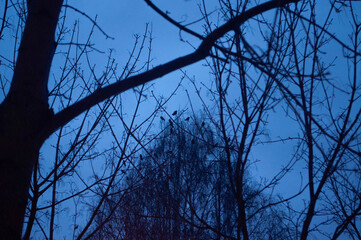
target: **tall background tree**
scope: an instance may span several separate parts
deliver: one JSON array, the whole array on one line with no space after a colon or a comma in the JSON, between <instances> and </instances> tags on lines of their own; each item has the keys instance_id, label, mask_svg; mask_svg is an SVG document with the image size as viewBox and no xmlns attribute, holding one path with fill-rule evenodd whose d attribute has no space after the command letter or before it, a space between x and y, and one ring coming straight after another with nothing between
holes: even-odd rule
<instances>
[{"instance_id":1,"label":"tall background tree","mask_svg":"<svg viewBox=\"0 0 361 240\"><path fill-rule=\"evenodd\" d=\"M97 220L101 228L93 239L219 239L237 239L238 223L242 219L238 214L238 206L237 195L233 194L231 184L228 179L226 154L220 143L216 141L214 130L205 120L203 116L191 120L187 118L178 118L163 125L164 130L157 138L139 157L135 167L128 170L126 180L116 188L113 189L114 193L99 213ZM248 173L244 178L244 196L247 200L246 213L257 215L244 220L250 226L250 239L292 239L287 231L287 221L280 207L272 206L265 207L265 203L269 201L271 197L261 192L259 186ZM123 191L119 194L121 189L128 189L128 191ZM106 218L108 218L107 224L103 224ZM113 209L117 210L111 213Z\"/></svg>"}]
</instances>

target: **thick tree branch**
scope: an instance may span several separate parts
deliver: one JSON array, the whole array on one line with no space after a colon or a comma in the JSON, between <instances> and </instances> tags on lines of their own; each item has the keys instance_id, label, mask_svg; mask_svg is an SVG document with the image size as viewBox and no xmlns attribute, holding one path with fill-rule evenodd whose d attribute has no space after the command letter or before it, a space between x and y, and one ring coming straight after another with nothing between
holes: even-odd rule
<instances>
[{"instance_id":1,"label":"thick tree branch","mask_svg":"<svg viewBox=\"0 0 361 240\"><path fill-rule=\"evenodd\" d=\"M176 21L170 17L164 12L158 8L155 4L153 4L151 0L144 0L149 6L161 16L169 22L174 25L181 30L182 30L202 40L204 39L204 36L201 35L189 29Z\"/></svg>"},{"instance_id":2,"label":"thick tree branch","mask_svg":"<svg viewBox=\"0 0 361 240\"><path fill-rule=\"evenodd\" d=\"M298 2L300 0L274 0L259 5L248 10L236 17L230 20L226 23L212 32L206 37L204 39L196 51L192 53L171 61L163 65L159 65L151 70L115 83L95 91L95 92L56 114L48 126L44 128L43 136L48 136L62 126L66 124L86 110L110 97L121 93L135 87L146 83L179 69L190 65L206 58L210 53L210 51L216 41L227 33L238 28L242 24L253 17L275 8L285 6L286 4Z\"/></svg>"}]
</instances>

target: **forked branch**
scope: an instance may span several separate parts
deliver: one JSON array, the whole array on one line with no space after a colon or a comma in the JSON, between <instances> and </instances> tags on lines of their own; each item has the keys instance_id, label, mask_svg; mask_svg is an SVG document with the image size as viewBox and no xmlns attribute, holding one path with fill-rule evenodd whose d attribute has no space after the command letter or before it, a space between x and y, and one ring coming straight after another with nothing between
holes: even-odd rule
<instances>
[{"instance_id":1,"label":"forked branch","mask_svg":"<svg viewBox=\"0 0 361 240\"><path fill-rule=\"evenodd\" d=\"M88 96L56 114L45 129L44 136L48 136L62 126L66 124L86 110L110 97L121 93L125 91L156 79L181 68L188 66L210 56L210 51L218 39L219 39L227 33L240 27L243 23L252 18L269 10L285 6L286 4L298 2L300 0L273 0L254 7L244 12L238 16L230 20L223 25L216 29L203 39L199 47L192 53L175 59L165 64L156 67L150 70L104 87L97 90Z\"/></svg>"}]
</instances>

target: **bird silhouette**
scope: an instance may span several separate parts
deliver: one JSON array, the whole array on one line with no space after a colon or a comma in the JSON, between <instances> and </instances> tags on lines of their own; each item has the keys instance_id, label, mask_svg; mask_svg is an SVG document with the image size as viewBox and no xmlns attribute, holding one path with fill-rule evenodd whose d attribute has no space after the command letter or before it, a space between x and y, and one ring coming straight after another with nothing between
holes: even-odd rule
<instances>
[{"instance_id":1,"label":"bird silhouette","mask_svg":"<svg viewBox=\"0 0 361 240\"><path fill-rule=\"evenodd\" d=\"M161 116L160 119L163 121L165 121L164 117Z\"/></svg>"},{"instance_id":2,"label":"bird silhouette","mask_svg":"<svg viewBox=\"0 0 361 240\"><path fill-rule=\"evenodd\" d=\"M185 120L185 121L189 121L190 117L187 117Z\"/></svg>"},{"instance_id":3,"label":"bird silhouette","mask_svg":"<svg viewBox=\"0 0 361 240\"><path fill-rule=\"evenodd\" d=\"M177 113L177 111L174 111L172 114L174 117Z\"/></svg>"}]
</instances>

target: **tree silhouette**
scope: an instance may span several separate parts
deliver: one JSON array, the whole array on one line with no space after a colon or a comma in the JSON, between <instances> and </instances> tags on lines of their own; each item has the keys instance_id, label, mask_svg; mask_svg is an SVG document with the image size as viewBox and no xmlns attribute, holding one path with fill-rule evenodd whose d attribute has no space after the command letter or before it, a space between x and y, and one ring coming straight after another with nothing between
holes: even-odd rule
<instances>
[{"instance_id":1,"label":"tree silhouette","mask_svg":"<svg viewBox=\"0 0 361 240\"><path fill-rule=\"evenodd\" d=\"M227 175L227 162L224 157L216 158L215 156L225 156L224 151L220 149L212 128L202 120L205 126L201 127L200 117L195 117L195 121L187 123L180 118L176 119L173 127L167 124L157 139L145 150L143 159L139 159L135 168L129 170L126 183L120 189L133 189L120 194L114 194L98 215L98 221L102 227L94 237L94 239L186 239L235 239L237 230L237 201L232 192ZM250 199L246 210L250 215L258 210L258 217L246 220L252 230L252 239L291 239L287 234L283 211L278 207L270 207L260 211L260 207L269 201L269 196L259 192L251 176L247 176L245 187L245 196ZM104 219L111 214L107 224L103 225ZM118 205L117 210L110 214L116 203ZM169 130L173 128L173 133Z\"/></svg>"},{"instance_id":2,"label":"tree silhouette","mask_svg":"<svg viewBox=\"0 0 361 240\"><path fill-rule=\"evenodd\" d=\"M0 205L0 214L1 236L20 237L27 199L30 180L34 166L38 159L39 150L45 140L54 132L91 107L115 95L155 79L180 68L199 61L209 56L210 50L218 39L253 16L274 8L279 7L294 1L271 1L255 7L233 19L205 37L201 37L201 45L192 53L178 58L165 64L115 83L99 88L84 98L72 104L59 112L55 112L49 107L48 98L48 83L51 64L57 46L55 38L55 32L63 3L62 0L51 1L41 0L27 1L28 10L24 29L9 92L0 106L0 150L1 154L0 177L0 190L3 196Z\"/></svg>"},{"instance_id":3,"label":"tree silhouette","mask_svg":"<svg viewBox=\"0 0 361 240\"><path fill-rule=\"evenodd\" d=\"M11 42L13 53L2 55L8 46L0 48L0 71L0 84L2 100L0 109L0 236L7 239L31 238L35 227L44 238L55 239L57 214L65 210L64 202L73 200L73 239L96 237L102 228L105 237L118 238L113 226L122 226L118 233L130 238L162 236L177 239L184 237L246 239L306 239L321 236L328 239L347 238L360 238L360 149L361 114L360 103L360 20L359 1L271 0L260 4L256 1L219 1L216 12L209 11L204 0L199 9L203 17L189 25L174 20L168 11L163 11L150 0L143 0L152 10L181 32L180 41L190 43L182 37L186 34L199 40L191 45L195 51L151 68L151 32L147 27L143 36L135 35L135 43L124 66L119 68L110 49L101 73L97 72L91 51L100 52L91 42L95 29L110 38L88 14L61 0L42 0L14 1L4 0L4 11L0 20L0 41ZM157 98L144 84L199 61L209 68L211 80L206 84L182 70L182 78L190 81L204 111L203 117L198 117L188 91L191 111L165 111L165 103L170 99ZM92 23L86 43L79 41L78 21L71 27L67 22L68 11L73 11ZM252 182L252 169L260 162L266 164L273 176ZM156 105L145 119L139 119L139 105L152 99ZM276 186L292 184L292 194L277 195ZM154 135L152 125L160 117L164 132ZM107 146L101 150L95 145L107 133ZM130 88L135 95L134 101L120 98ZM63 56L60 71L53 71L57 56ZM49 142L51 153L40 154L40 148ZM192 24L202 24L202 33L191 30ZM87 216L82 215L81 203L87 206ZM347 26L340 27L338 22L347 21ZM9 20L13 15L18 23L14 24ZM117 209L122 209L128 214L122 215ZM27 227L22 230L25 217ZM197 159L200 164L196 164L190 159Z\"/></svg>"}]
</instances>

